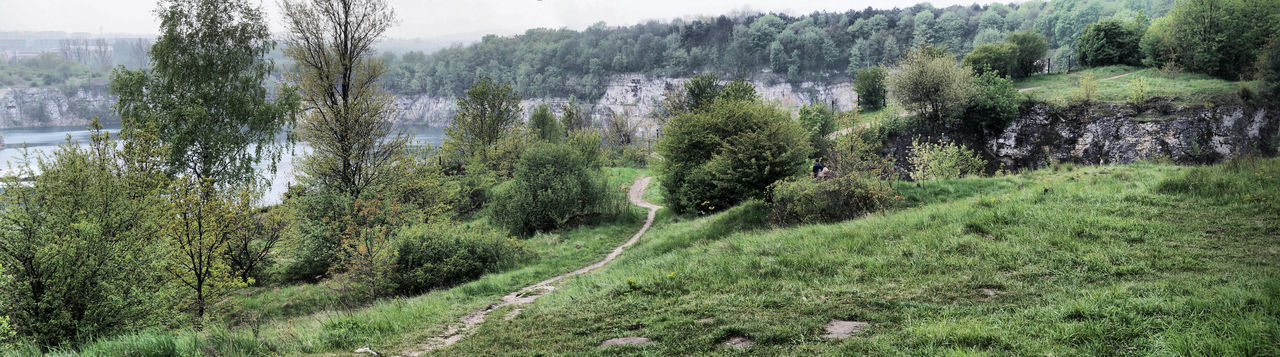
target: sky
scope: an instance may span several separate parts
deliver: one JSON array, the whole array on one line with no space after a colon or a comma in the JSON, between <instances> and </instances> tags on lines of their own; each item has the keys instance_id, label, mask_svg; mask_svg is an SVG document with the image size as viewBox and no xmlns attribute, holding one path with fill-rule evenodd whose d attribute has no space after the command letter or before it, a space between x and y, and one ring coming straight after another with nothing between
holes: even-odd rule
<instances>
[{"instance_id":1,"label":"sky","mask_svg":"<svg viewBox=\"0 0 1280 357\"><path fill-rule=\"evenodd\" d=\"M665 21L681 17L725 14L742 11L805 14L816 10L843 11L851 9L909 7L923 0L788 0L781 1L743 0L388 0L395 9L401 21L386 34L393 38L430 38L472 36L478 39L483 34L509 35L540 27L581 30L601 20L612 26L631 25L651 20ZM51 31L153 35L157 33L158 21L152 12L157 6L156 0L0 0L0 31ZM276 0L248 0L252 3L261 4L267 11L274 32L281 29ZM936 8L958 4L971 4L976 1L936 0L931 2Z\"/></svg>"}]
</instances>

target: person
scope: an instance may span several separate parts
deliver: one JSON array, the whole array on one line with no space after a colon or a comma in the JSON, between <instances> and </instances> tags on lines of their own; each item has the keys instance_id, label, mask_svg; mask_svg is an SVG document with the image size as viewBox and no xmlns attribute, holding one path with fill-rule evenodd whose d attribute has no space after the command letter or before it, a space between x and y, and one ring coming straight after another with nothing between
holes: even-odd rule
<instances>
[{"instance_id":1,"label":"person","mask_svg":"<svg viewBox=\"0 0 1280 357\"><path fill-rule=\"evenodd\" d=\"M813 178L817 178L820 172L821 173L825 168L825 167L821 162L821 160L815 160L814 164L812 168L812 176Z\"/></svg>"}]
</instances>

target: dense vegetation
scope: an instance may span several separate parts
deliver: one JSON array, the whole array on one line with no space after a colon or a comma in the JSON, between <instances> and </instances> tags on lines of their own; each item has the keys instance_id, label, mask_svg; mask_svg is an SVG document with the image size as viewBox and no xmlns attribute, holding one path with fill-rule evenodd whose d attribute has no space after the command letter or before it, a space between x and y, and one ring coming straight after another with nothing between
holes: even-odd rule
<instances>
[{"instance_id":1,"label":"dense vegetation","mask_svg":"<svg viewBox=\"0 0 1280 357\"><path fill-rule=\"evenodd\" d=\"M486 36L480 43L428 53L416 52L385 56L389 66L386 87L396 93L423 93L444 96L461 95L479 75L512 84L524 97L574 96L591 101L601 96L612 75L628 73L668 76L686 76L706 72L732 77L752 77L763 71L790 82L807 81L831 82L846 81L860 68L895 64L902 53L928 42L961 56L982 43L1003 41L1010 33L1026 30L1045 35L1051 48L1054 69L1064 69L1074 61L1076 43L1083 27L1103 19L1133 19L1140 16L1160 17L1174 8L1171 0L1143 1L1057 0L1004 4L957 6L940 9L924 4L902 9L870 9L837 13L820 12L797 16L771 14L707 17L613 28L601 22L582 31L537 29L512 37Z\"/></svg>"},{"instance_id":2,"label":"dense vegetation","mask_svg":"<svg viewBox=\"0 0 1280 357\"><path fill-rule=\"evenodd\" d=\"M600 275L572 280L545 303L510 321L491 321L448 353L536 353L584 350L620 333L653 335L657 344L604 351L674 354L713 353L729 338L751 338L755 354L993 353L998 354L1274 354L1276 266L1262 252L1278 249L1266 239L1276 228L1278 160L1244 157L1221 166L1185 168L1153 164L1079 169L1051 161L1042 171L1005 172L946 135L987 137L1003 129L1026 100L1141 103L1174 90L1177 102L1269 104L1277 91L1280 17L1248 13L1274 10L1280 1L1188 0L1145 27L1150 5L1066 1L931 9L727 17L609 29L600 24L582 32L537 30L425 56L377 57L372 46L397 19L384 0L294 0L281 3L287 27L282 53L293 62L279 87L268 79L276 67L262 10L243 1L172 0L159 11L163 35L150 50L151 67L113 72L110 81L124 125L115 142L95 124L87 145L69 141L45 160L26 160L0 194L0 346L17 354L64 352L92 355L263 355L346 352L358 347L403 348L445 330L444 325L514 290L594 261L634 232L638 217L622 198L631 182L653 161L660 186L644 194L667 206L648 242ZM534 108L527 122L519 100L527 96L590 95L600 83L594 71L676 75L699 73L661 98L651 152L635 120L622 113L594 122L576 102ZM408 70L432 63L417 91L457 95L458 110L441 147L417 146L391 127L391 93ZM761 98L747 78L761 68L797 80L844 80L854 72L863 110L842 113L822 104L805 104L795 114ZM280 204L259 208L259 163L271 163L294 142L293 133L310 143L298 180ZM1066 74L1042 74L1050 46L1089 65L1139 62L1161 68L1096 67ZM871 326L849 342L832 343L814 334L829 318L869 321ZM910 130L944 134L913 142L905 158L886 156L887 141ZM1248 60L1213 57L1204 48L1247 48ZM1247 26L1213 26L1196 20L1251 19ZM354 30L335 18L360 18ZM651 47L626 47L631 35ZM613 54L609 67L592 61Z\"/></svg>"}]
</instances>

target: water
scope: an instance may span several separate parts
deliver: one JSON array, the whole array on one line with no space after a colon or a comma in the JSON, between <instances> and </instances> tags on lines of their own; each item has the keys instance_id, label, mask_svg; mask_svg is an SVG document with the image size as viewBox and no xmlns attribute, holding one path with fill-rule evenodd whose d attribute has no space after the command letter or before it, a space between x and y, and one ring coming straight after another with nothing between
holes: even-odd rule
<instances>
[{"instance_id":1,"label":"water","mask_svg":"<svg viewBox=\"0 0 1280 357\"><path fill-rule=\"evenodd\" d=\"M0 134L4 137L5 148L0 150L0 172L7 172L20 163L23 155L22 147L25 142L32 156L33 164L36 156L48 157L61 145L65 143L68 137L83 146L89 141L90 132L84 127L47 127L43 128L26 128L0 129ZM259 165L259 172L268 177L270 183L268 191L264 193L262 204L279 203L289 184L296 182L295 163L304 155L311 151L306 142L300 142L291 152L287 152L282 156L275 173L271 174L267 165ZM421 144L440 145L443 141L444 133L442 129L423 126L407 125L395 127L398 130L402 130L410 135L412 144ZM106 132L116 133L121 128L118 125L104 128Z\"/></svg>"}]
</instances>

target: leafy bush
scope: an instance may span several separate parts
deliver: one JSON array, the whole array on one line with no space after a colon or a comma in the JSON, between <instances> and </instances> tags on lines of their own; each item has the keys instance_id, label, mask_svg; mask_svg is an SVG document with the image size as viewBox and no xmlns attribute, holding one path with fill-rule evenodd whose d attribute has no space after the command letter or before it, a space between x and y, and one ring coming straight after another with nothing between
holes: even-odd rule
<instances>
[{"instance_id":1,"label":"leafy bush","mask_svg":"<svg viewBox=\"0 0 1280 357\"><path fill-rule=\"evenodd\" d=\"M1092 101L1096 98L1098 89L1098 81L1093 72L1088 72L1081 74L1081 75L1078 81L1078 90L1076 94L1076 99L1083 102L1087 103Z\"/></svg>"},{"instance_id":2,"label":"leafy bush","mask_svg":"<svg viewBox=\"0 0 1280 357\"><path fill-rule=\"evenodd\" d=\"M1140 65L1142 61L1140 42L1144 33L1144 28L1135 23L1113 19L1107 19L1085 27L1077 45L1078 55L1082 64L1086 66L1099 66L1123 64L1128 65Z\"/></svg>"},{"instance_id":3,"label":"leafy bush","mask_svg":"<svg viewBox=\"0 0 1280 357\"><path fill-rule=\"evenodd\" d=\"M392 274L399 293L406 295L420 294L436 288L447 287L478 278L486 273L495 272L511 266L520 258L522 251L521 242L487 226L447 224L419 224L401 229L396 246L397 256Z\"/></svg>"},{"instance_id":4,"label":"leafy bush","mask_svg":"<svg viewBox=\"0 0 1280 357\"><path fill-rule=\"evenodd\" d=\"M816 104L810 104L800 108L797 120L798 120L806 132L810 144L814 150L810 157L813 158L821 158L826 156L832 142L826 137L835 131L835 124L834 111L828 106Z\"/></svg>"},{"instance_id":5,"label":"leafy bush","mask_svg":"<svg viewBox=\"0 0 1280 357\"><path fill-rule=\"evenodd\" d=\"M913 138L912 153L909 161L913 168L911 178L918 181L942 179L950 179L959 178L970 175L981 174L987 163L973 151L960 144L952 143L923 143Z\"/></svg>"},{"instance_id":6,"label":"leafy bush","mask_svg":"<svg viewBox=\"0 0 1280 357\"><path fill-rule=\"evenodd\" d=\"M881 109L886 105L887 93L885 81L887 73L883 67L875 66L858 70L855 76L854 83L854 89L857 94L858 105L865 111L872 111Z\"/></svg>"},{"instance_id":7,"label":"leafy bush","mask_svg":"<svg viewBox=\"0 0 1280 357\"><path fill-rule=\"evenodd\" d=\"M964 112L963 121L966 126L986 132L1002 130L1017 114L1020 102L1018 91L1013 87L1012 81L993 72L987 72L975 77L977 90L975 95Z\"/></svg>"},{"instance_id":8,"label":"leafy bush","mask_svg":"<svg viewBox=\"0 0 1280 357\"><path fill-rule=\"evenodd\" d=\"M1258 62L1258 76L1260 81L1259 90L1270 100L1274 102L1280 101L1280 35L1274 39L1264 48L1262 53Z\"/></svg>"},{"instance_id":9,"label":"leafy bush","mask_svg":"<svg viewBox=\"0 0 1280 357\"><path fill-rule=\"evenodd\" d=\"M768 186L778 180L804 173L810 149L802 128L784 111L776 107L753 101L718 100L705 110L680 115L670 120L664 130L664 135L658 143L657 150L662 158L657 169L663 183L664 195L672 210L678 213L695 212L705 213L731 206L751 198L762 198Z\"/></svg>"},{"instance_id":10,"label":"leafy bush","mask_svg":"<svg viewBox=\"0 0 1280 357\"><path fill-rule=\"evenodd\" d=\"M648 166L650 150L640 145L627 145L625 146L615 147L606 152L606 157L611 167L622 167L643 168Z\"/></svg>"},{"instance_id":11,"label":"leafy bush","mask_svg":"<svg viewBox=\"0 0 1280 357\"><path fill-rule=\"evenodd\" d=\"M1128 83L1127 88L1126 101L1131 104L1140 104L1148 98L1148 86L1146 78L1142 77L1135 78Z\"/></svg>"},{"instance_id":12,"label":"leafy bush","mask_svg":"<svg viewBox=\"0 0 1280 357\"><path fill-rule=\"evenodd\" d=\"M975 90L970 69L960 66L952 56L941 53L936 48L924 47L911 52L905 57L889 77L890 91L897 100L909 109L928 119L931 125L948 125L954 123L957 115L964 109Z\"/></svg>"},{"instance_id":13,"label":"leafy bush","mask_svg":"<svg viewBox=\"0 0 1280 357\"><path fill-rule=\"evenodd\" d=\"M615 191L609 189L599 169L600 163L599 141L597 136L594 145L574 144L580 142L590 144L590 140L576 139L572 136L567 144L550 144L542 143L531 146L517 165L513 179L496 190L495 198L491 204L491 217L493 221L517 234L525 235L541 231L551 231L590 219L601 219L615 217L628 209Z\"/></svg>"},{"instance_id":14,"label":"leafy bush","mask_svg":"<svg viewBox=\"0 0 1280 357\"><path fill-rule=\"evenodd\" d=\"M1016 59L1011 74L1013 78L1024 78L1040 72L1041 68L1036 62L1045 59L1049 45L1044 35L1033 31L1020 31L1012 33L1008 36L1008 41L1017 47Z\"/></svg>"},{"instance_id":15,"label":"leafy bush","mask_svg":"<svg viewBox=\"0 0 1280 357\"><path fill-rule=\"evenodd\" d=\"M858 175L845 175L825 180L815 180L807 178L793 178L776 182L771 188L770 204L772 208L770 218L775 224L784 225L824 223L832 223L859 217L867 213L882 209L891 203L895 196L894 192L890 186L877 179Z\"/></svg>"},{"instance_id":16,"label":"leafy bush","mask_svg":"<svg viewBox=\"0 0 1280 357\"><path fill-rule=\"evenodd\" d=\"M995 72L1001 75L1011 75L1017 58L1017 46L1009 42L999 42L980 45L974 48L962 61L964 65L970 68L977 73Z\"/></svg>"}]
</instances>

